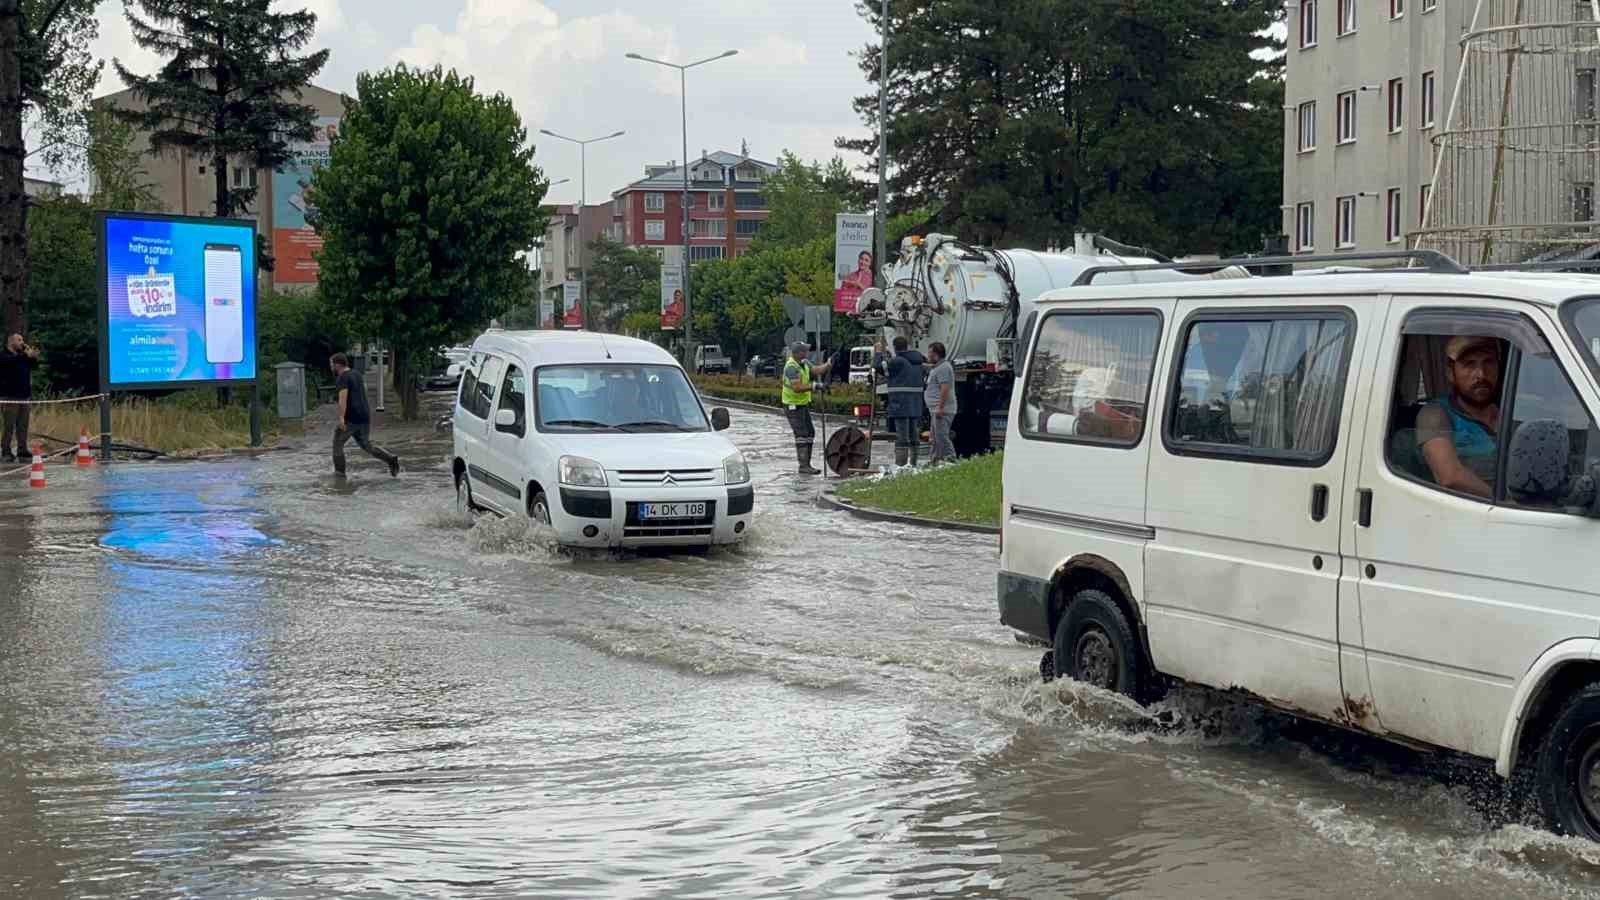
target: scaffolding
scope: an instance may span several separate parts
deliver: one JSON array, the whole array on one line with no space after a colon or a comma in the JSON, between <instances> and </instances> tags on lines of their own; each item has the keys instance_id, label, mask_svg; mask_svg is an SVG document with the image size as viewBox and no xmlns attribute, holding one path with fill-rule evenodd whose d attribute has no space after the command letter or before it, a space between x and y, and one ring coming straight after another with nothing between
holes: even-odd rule
<instances>
[{"instance_id":1,"label":"scaffolding","mask_svg":"<svg viewBox=\"0 0 1600 900\"><path fill-rule=\"evenodd\" d=\"M1414 247L1439 250L1463 262L1475 265L1586 257L1600 255L1600 222L1596 218L1595 184L1600 173L1596 72L1600 67L1600 0L1479 0L1463 40L1460 63L1444 128L1433 137L1433 186L1424 200L1422 226L1415 234Z\"/></svg>"}]
</instances>

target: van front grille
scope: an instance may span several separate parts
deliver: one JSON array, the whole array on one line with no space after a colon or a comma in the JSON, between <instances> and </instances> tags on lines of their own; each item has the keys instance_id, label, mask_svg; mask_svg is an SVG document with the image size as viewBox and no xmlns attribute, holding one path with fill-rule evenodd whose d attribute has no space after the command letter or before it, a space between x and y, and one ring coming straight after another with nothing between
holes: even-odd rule
<instances>
[{"instance_id":1,"label":"van front grille","mask_svg":"<svg viewBox=\"0 0 1600 900\"><path fill-rule=\"evenodd\" d=\"M621 484L644 485L700 484L711 483L716 480L715 469L638 469L617 471L617 481Z\"/></svg>"}]
</instances>

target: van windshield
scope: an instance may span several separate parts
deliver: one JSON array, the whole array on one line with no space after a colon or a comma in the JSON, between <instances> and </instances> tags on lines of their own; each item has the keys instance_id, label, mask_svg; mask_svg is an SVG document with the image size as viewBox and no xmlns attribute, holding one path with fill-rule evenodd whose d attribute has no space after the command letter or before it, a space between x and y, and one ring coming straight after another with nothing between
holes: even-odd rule
<instances>
[{"instance_id":1,"label":"van windshield","mask_svg":"<svg viewBox=\"0 0 1600 900\"><path fill-rule=\"evenodd\" d=\"M596 364L547 366L536 369L536 413L540 432L612 432L616 433L667 432L703 432L711 429L695 392L677 367L664 365Z\"/></svg>"},{"instance_id":2,"label":"van windshield","mask_svg":"<svg viewBox=\"0 0 1600 900\"><path fill-rule=\"evenodd\" d=\"M1600 298L1576 301L1572 312L1568 316L1568 320L1574 332L1573 339L1587 353L1587 361L1596 372L1600 374Z\"/></svg>"}]
</instances>

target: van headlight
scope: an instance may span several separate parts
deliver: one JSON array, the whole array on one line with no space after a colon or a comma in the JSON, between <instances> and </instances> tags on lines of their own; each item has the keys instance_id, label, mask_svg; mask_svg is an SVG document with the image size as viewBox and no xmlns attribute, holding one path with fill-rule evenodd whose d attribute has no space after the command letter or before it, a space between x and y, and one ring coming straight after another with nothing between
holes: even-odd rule
<instances>
[{"instance_id":1,"label":"van headlight","mask_svg":"<svg viewBox=\"0 0 1600 900\"><path fill-rule=\"evenodd\" d=\"M583 487L605 487L607 482L603 467L595 461L585 458L573 456L562 456L559 461L559 479L562 484Z\"/></svg>"},{"instance_id":2,"label":"van headlight","mask_svg":"<svg viewBox=\"0 0 1600 900\"><path fill-rule=\"evenodd\" d=\"M750 480L749 468L744 457L739 452L725 458L723 462L724 474L724 480L726 484L741 484Z\"/></svg>"}]
</instances>

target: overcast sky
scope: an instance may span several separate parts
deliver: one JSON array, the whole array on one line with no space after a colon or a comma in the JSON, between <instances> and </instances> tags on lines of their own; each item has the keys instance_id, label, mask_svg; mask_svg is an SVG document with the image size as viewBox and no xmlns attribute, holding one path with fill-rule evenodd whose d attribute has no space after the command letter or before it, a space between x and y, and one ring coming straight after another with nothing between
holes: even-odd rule
<instances>
[{"instance_id":1,"label":"overcast sky","mask_svg":"<svg viewBox=\"0 0 1600 900\"><path fill-rule=\"evenodd\" d=\"M582 139L625 129L625 137L589 146L587 194L590 203L643 176L644 165L682 158L677 71L623 58L628 51L678 63L737 49L741 54L688 72L688 141L691 158L704 149L737 151L745 140L752 156L771 161L785 148L808 158L830 158L836 136L865 133L850 104L853 97L870 91L853 57L873 36L850 0L352 0L288 0L319 14L317 45L332 52L317 85L354 94L355 73L400 62L428 66L438 63L475 77L480 90L510 95L537 146L537 162L552 180L573 179L551 190L550 202L576 202L579 196L579 148L538 134L541 127ZM116 59L138 72L153 71L158 60L133 44L120 0L103 0L97 56ZM100 94L124 87L108 62Z\"/></svg>"}]
</instances>

